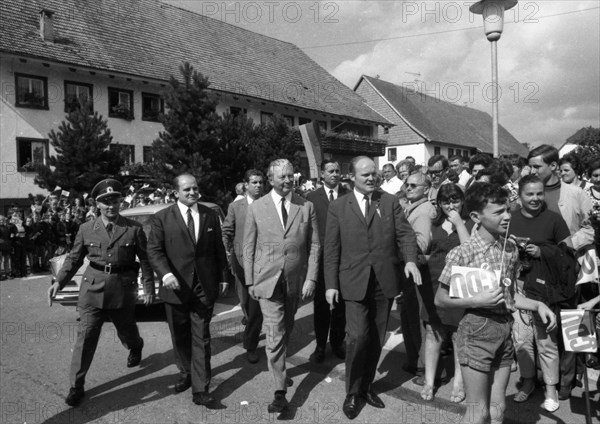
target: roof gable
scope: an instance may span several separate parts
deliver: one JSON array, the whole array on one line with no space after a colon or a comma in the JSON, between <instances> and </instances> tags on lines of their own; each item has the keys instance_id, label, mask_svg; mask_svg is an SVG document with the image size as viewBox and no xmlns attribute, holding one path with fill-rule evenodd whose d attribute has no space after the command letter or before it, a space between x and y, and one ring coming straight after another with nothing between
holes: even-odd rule
<instances>
[{"instance_id":1,"label":"roof gable","mask_svg":"<svg viewBox=\"0 0 600 424\"><path fill-rule=\"evenodd\" d=\"M476 109L458 105L439 99L378 79L363 75L355 87L365 82L371 85L397 112L402 119L417 132L429 141L435 141L473 148L479 151L488 153L493 151L492 140L492 119L489 114ZM522 156L527 156L528 150L500 124L499 129L499 154L517 153Z\"/></svg>"},{"instance_id":2,"label":"roof gable","mask_svg":"<svg viewBox=\"0 0 600 424\"><path fill-rule=\"evenodd\" d=\"M359 95L336 79L295 45L256 33L186 10L154 0L97 0L93 2L82 0L50 0L46 1L2 0L0 4L0 51L69 64L166 81L172 75L179 76L178 66L186 60L211 81L211 88L331 114L379 123L389 123L365 103ZM39 11L43 8L54 11L55 43L44 42L39 35Z\"/></svg>"}]
</instances>

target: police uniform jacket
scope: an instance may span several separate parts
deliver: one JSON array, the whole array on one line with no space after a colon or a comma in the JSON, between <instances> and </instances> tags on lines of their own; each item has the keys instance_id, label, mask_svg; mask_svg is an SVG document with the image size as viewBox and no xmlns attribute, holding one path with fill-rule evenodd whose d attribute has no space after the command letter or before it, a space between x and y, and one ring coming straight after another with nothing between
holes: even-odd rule
<instances>
[{"instance_id":1,"label":"police uniform jacket","mask_svg":"<svg viewBox=\"0 0 600 424\"><path fill-rule=\"evenodd\" d=\"M147 240L141 224L120 215L113 223L112 237L109 236L101 217L81 225L75 239L73 247L63 266L56 277L61 289L69 282L83 263L86 256L90 262L83 275L80 287L78 306L87 305L104 309L118 309L130 304L136 304L138 289L137 281L139 268L141 266L145 294L154 294L154 282L152 269L148 260L146 249ZM139 259L139 265L136 261L136 255Z\"/></svg>"}]
</instances>

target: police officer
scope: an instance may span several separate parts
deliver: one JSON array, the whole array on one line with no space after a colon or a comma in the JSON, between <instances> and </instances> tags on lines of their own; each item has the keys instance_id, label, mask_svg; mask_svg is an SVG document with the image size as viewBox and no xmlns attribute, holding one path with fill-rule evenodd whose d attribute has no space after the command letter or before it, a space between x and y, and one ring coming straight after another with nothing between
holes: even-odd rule
<instances>
[{"instance_id":1,"label":"police officer","mask_svg":"<svg viewBox=\"0 0 600 424\"><path fill-rule=\"evenodd\" d=\"M85 376L90 367L104 321L108 318L114 323L120 340L125 347L130 350L127 362L128 368L140 364L143 345L135 320L134 312L138 294L137 278L140 264L142 269L142 277L144 284L144 301L146 305L152 303L154 295L153 272L147 258L146 246L147 240L141 224L119 215L119 208L121 201L122 184L113 179L101 180L93 189L91 195L96 201L101 215L95 219L84 223L78 231L72 250L48 291L48 300L51 307L54 297L72 278L87 256L89 262L81 281L78 307L80 315L80 321L70 369L70 381L71 387L65 402L71 406L78 406L84 395ZM140 262L136 263L136 254Z\"/></svg>"}]
</instances>

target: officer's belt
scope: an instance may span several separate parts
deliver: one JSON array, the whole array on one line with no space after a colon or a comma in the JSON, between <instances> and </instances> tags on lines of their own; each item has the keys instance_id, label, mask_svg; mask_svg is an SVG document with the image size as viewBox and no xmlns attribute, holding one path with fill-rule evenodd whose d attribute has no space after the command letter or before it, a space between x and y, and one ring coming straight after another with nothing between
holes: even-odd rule
<instances>
[{"instance_id":1,"label":"officer's belt","mask_svg":"<svg viewBox=\"0 0 600 424\"><path fill-rule=\"evenodd\" d=\"M110 264L102 265L91 261L88 265L95 269L109 274L120 273L124 272L133 271L137 272L138 268L137 262L134 266L122 266Z\"/></svg>"}]
</instances>

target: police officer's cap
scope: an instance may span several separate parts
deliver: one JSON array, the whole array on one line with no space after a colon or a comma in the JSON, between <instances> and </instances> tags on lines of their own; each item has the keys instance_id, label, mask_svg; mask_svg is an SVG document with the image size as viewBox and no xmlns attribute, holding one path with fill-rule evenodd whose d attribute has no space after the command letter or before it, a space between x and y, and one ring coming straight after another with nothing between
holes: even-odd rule
<instances>
[{"instance_id":1,"label":"police officer's cap","mask_svg":"<svg viewBox=\"0 0 600 424\"><path fill-rule=\"evenodd\" d=\"M97 201L101 201L107 198L115 196L116 197L120 197L122 192L122 184L118 181L114 179L104 179L95 185L91 192L91 196Z\"/></svg>"}]
</instances>

